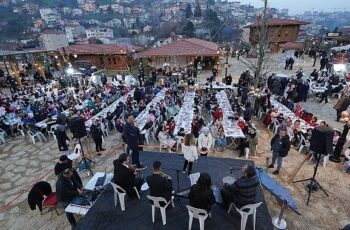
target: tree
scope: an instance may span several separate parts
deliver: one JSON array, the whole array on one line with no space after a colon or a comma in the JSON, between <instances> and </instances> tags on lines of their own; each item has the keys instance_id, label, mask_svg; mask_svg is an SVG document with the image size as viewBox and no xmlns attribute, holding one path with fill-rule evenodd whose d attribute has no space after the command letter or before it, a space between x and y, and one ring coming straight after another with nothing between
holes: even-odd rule
<instances>
[{"instance_id":1,"label":"tree","mask_svg":"<svg viewBox=\"0 0 350 230\"><path fill-rule=\"evenodd\" d=\"M198 2L197 1L194 12L194 17L202 17L202 11L200 6Z\"/></svg>"},{"instance_id":2,"label":"tree","mask_svg":"<svg viewBox=\"0 0 350 230\"><path fill-rule=\"evenodd\" d=\"M255 59L241 58L241 62L250 70L254 73L254 86L259 87L262 81L262 78L272 71L272 67L270 64L271 55L268 54L269 49L269 45L271 38L268 33L268 0L262 0L264 4L263 10L262 14L261 19L257 20L257 26L255 27L256 35L256 41L253 42L257 44L253 52L256 52L257 58L255 62Z\"/></svg>"},{"instance_id":3,"label":"tree","mask_svg":"<svg viewBox=\"0 0 350 230\"><path fill-rule=\"evenodd\" d=\"M191 4L187 4L187 5L185 13L185 17L188 18L189 18L193 15L192 10Z\"/></svg>"},{"instance_id":4,"label":"tree","mask_svg":"<svg viewBox=\"0 0 350 230\"><path fill-rule=\"evenodd\" d=\"M188 37L193 37L194 35L195 27L194 29L194 25L190 20L183 29L182 33Z\"/></svg>"},{"instance_id":5,"label":"tree","mask_svg":"<svg viewBox=\"0 0 350 230\"><path fill-rule=\"evenodd\" d=\"M213 36L219 28L221 23L219 18L218 17L216 12L210 9L208 9L204 17L204 23L206 27L206 28L210 30L210 35Z\"/></svg>"}]
</instances>

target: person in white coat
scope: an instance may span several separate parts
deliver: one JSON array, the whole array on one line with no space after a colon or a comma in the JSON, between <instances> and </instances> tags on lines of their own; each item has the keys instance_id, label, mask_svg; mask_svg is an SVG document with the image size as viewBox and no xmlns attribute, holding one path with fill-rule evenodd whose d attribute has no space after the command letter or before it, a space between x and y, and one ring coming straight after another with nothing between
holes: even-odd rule
<instances>
[{"instance_id":1,"label":"person in white coat","mask_svg":"<svg viewBox=\"0 0 350 230\"><path fill-rule=\"evenodd\" d=\"M185 141L182 152L183 150L185 160L183 168L183 170L185 173L188 165L188 175L191 174L192 170L193 162L197 161L198 157L198 154L195 142L195 136L191 133L185 135Z\"/></svg>"},{"instance_id":2,"label":"person in white coat","mask_svg":"<svg viewBox=\"0 0 350 230\"><path fill-rule=\"evenodd\" d=\"M198 140L198 151L200 152L201 156L207 156L209 152L210 153L213 142L213 138L209 131L209 129L208 127L204 127L202 130L202 133L199 135Z\"/></svg>"}]
</instances>

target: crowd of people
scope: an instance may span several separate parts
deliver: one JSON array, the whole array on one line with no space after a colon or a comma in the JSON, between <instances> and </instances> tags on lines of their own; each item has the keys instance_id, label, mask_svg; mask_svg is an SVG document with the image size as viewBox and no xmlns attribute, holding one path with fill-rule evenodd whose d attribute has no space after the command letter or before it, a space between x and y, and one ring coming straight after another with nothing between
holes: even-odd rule
<instances>
[{"instance_id":1,"label":"crowd of people","mask_svg":"<svg viewBox=\"0 0 350 230\"><path fill-rule=\"evenodd\" d=\"M26 86L22 89L16 89L12 97L0 97L0 129L9 136L30 131L41 141L45 141L53 126L59 149L63 153L55 168L55 174L58 176L56 186L57 199L63 208L67 207L75 196L84 194L81 178L73 168L73 164L67 157L72 151L67 141L74 139L67 134L72 118L78 117L85 122L91 120L91 125L86 127L95 144L96 152L104 151L103 139L110 130L115 130L120 136L126 151L113 162L114 170L113 182L123 188L130 197L136 197L135 186L138 191L146 180L151 196L162 197L167 201L172 200L173 190L172 178L161 171L161 162L155 161L152 166L153 174L144 179L142 172L147 166L140 162L139 155L145 146L150 143L150 139L160 146L174 152L179 148L184 157L182 172L189 175L196 171L196 163L200 164L201 158L215 153L219 154L225 151L230 151L229 146L234 145L239 157L243 157L247 150L251 156L257 155L257 147L259 140L259 133L252 118L261 114L263 122L268 128L274 127L275 133L271 141L272 158L267 168L274 168L277 162L277 168L272 172L275 176L281 172L283 159L287 157L292 146L310 145L313 128L319 126L327 126L326 122L319 119L309 112L304 110L299 103L307 100L312 83L323 84L326 89L321 95L321 102L333 93L342 93L341 101L337 105L338 120L340 115L350 104L346 88L337 75L318 76L317 69L306 80L302 69L297 70L296 78L284 78L272 74L266 81L266 86L258 96L252 96L249 91L254 82L254 78L249 71L244 71L240 77L237 86L237 91L231 88L225 89L233 114L226 119L232 120L232 124L243 132L245 138L230 138L225 130L224 112L216 96L218 91L210 87L195 86L197 74L194 68L179 70L164 67L162 75L166 76L165 81L158 85L156 84L159 71L152 69L148 82L142 65L138 72L139 86L125 86L121 83L117 86L108 82L104 75L101 79L101 85L90 82L78 83L71 88L56 89L49 83ZM259 184L254 166L248 164L243 167L243 176L231 185L225 184L221 187L222 205L226 210L232 202L238 207L254 203ZM192 186L188 195L191 206L206 210L209 214L216 200L212 188L211 175L202 171L196 184ZM179 113L184 103L184 96L189 92L195 92L193 104L193 116L189 116L191 128L189 132L182 127L176 127ZM127 97L125 101L120 101L114 110L100 116L95 116L123 96ZM152 101L164 89L166 95L157 103L150 105ZM66 213L68 221L72 226L76 225L73 214ZM333 146L337 144L340 134L339 130L334 131ZM211 84L217 73L213 71L207 82ZM145 124L141 125L137 118L146 114L141 120L145 119ZM293 116L281 109L280 105L289 109ZM172 74L180 71L182 75L178 78ZM232 78L226 78L226 84L231 85ZM349 167L349 163L343 165L346 171ZM289 64L286 68L293 69L293 64ZM187 85L183 82L187 75ZM133 161L129 164L129 155Z\"/></svg>"}]
</instances>

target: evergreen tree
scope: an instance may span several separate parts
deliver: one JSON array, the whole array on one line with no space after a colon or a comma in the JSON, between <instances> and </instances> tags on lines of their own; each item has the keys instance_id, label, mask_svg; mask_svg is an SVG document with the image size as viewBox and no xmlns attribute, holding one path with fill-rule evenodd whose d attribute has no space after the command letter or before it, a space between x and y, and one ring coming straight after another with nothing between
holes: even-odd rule
<instances>
[{"instance_id":1,"label":"evergreen tree","mask_svg":"<svg viewBox=\"0 0 350 230\"><path fill-rule=\"evenodd\" d=\"M191 4L187 4L187 5L185 13L185 17L188 18L189 18L193 15L192 10Z\"/></svg>"},{"instance_id":2,"label":"evergreen tree","mask_svg":"<svg viewBox=\"0 0 350 230\"><path fill-rule=\"evenodd\" d=\"M195 27L194 29L194 25L190 20L183 29L182 33L188 37L193 37L194 35Z\"/></svg>"},{"instance_id":3,"label":"evergreen tree","mask_svg":"<svg viewBox=\"0 0 350 230\"><path fill-rule=\"evenodd\" d=\"M194 17L202 17L202 11L200 6L198 2L197 1L194 12Z\"/></svg>"}]
</instances>

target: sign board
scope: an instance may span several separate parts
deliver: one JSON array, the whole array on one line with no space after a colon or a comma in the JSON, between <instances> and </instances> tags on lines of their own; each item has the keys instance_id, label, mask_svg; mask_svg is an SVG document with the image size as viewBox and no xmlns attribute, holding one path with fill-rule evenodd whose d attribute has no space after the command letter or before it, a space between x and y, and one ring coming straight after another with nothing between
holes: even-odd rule
<instances>
[{"instance_id":1,"label":"sign board","mask_svg":"<svg viewBox=\"0 0 350 230\"><path fill-rule=\"evenodd\" d=\"M341 36L341 32L329 32L328 34L327 32L327 37L337 37Z\"/></svg>"}]
</instances>

